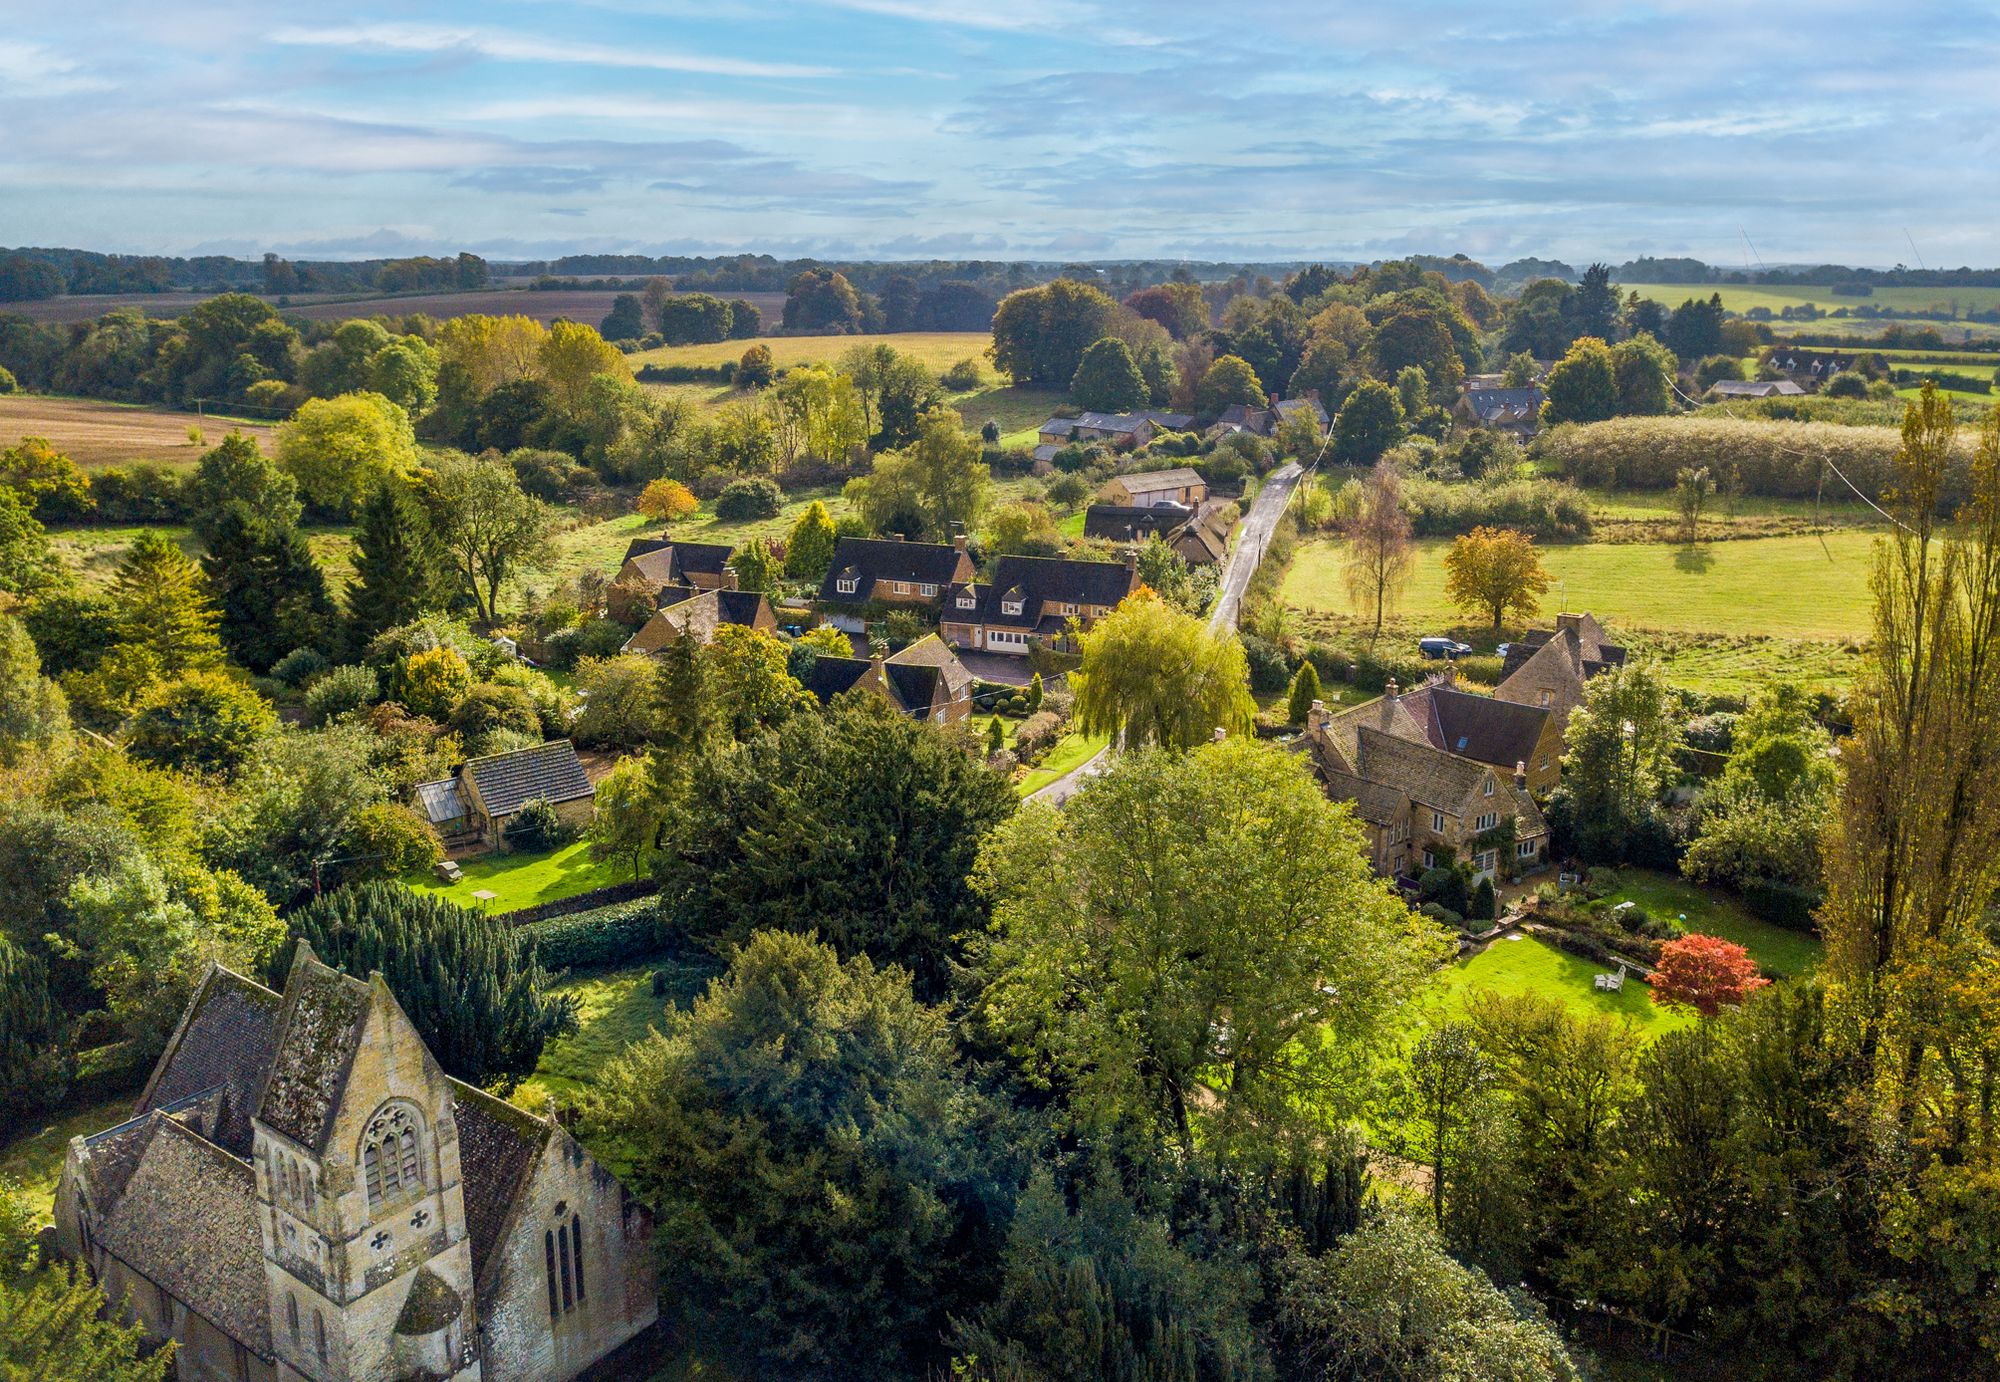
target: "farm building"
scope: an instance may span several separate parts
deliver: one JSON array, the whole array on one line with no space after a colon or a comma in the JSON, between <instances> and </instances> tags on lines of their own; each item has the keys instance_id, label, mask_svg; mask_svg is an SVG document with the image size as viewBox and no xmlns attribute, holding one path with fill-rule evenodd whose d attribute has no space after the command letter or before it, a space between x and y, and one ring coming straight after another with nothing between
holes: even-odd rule
<instances>
[{"instance_id":1,"label":"farm building","mask_svg":"<svg viewBox=\"0 0 2000 1382\"><path fill-rule=\"evenodd\" d=\"M1208 496L1208 483L1192 468L1178 468L1114 476L1103 485L1098 494L1099 502L1122 507L1146 507L1171 504L1190 509L1198 509Z\"/></svg>"},{"instance_id":2,"label":"farm building","mask_svg":"<svg viewBox=\"0 0 2000 1382\"><path fill-rule=\"evenodd\" d=\"M490 848L502 845L508 824L532 801L545 801L567 825L586 826L594 814L594 789L570 741L561 740L511 752L472 759L460 766L452 777L419 784L415 789L418 808L448 844L482 843Z\"/></svg>"}]
</instances>

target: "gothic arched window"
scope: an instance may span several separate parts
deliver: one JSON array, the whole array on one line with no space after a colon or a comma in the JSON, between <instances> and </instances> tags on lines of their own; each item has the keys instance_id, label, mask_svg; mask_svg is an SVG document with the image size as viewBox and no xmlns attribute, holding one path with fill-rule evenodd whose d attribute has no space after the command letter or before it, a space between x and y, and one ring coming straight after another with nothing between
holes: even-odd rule
<instances>
[{"instance_id":1,"label":"gothic arched window","mask_svg":"<svg viewBox=\"0 0 2000 1382\"><path fill-rule=\"evenodd\" d=\"M583 1259L580 1237L580 1216L572 1214L569 1226L569 1232L574 1275L575 1295L578 1302L584 1300L585 1290Z\"/></svg>"},{"instance_id":2,"label":"gothic arched window","mask_svg":"<svg viewBox=\"0 0 2000 1382\"><path fill-rule=\"evenodd\" d=\"M299 1342L301 1334L301 1325L297 1299L295 1295L287 1293L287 1310L289 1330L294 1344Z\"/></svg>"},{"instance_id":3,"label":"gothic arched window","mask_svg":"<svg viewBox=\"0 0 2000 1382\"><path fill-rule=\"evenodd\" d=\"M379 1112L370 1122L365 1132L361 1157L363 1179L370 1211L415 1195L424 1188L420 1130L416 1112L406 1106L392 1105Z\"/></svg>"}]
</instances>

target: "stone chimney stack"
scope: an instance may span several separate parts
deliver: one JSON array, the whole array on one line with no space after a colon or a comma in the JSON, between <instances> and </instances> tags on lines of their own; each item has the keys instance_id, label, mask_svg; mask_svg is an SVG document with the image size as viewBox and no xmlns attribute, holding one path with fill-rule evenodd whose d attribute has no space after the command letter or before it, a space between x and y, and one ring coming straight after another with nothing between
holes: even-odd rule
<instances>
[{"instance_id":1,"label":"stone chimney stack","mask_svg":"<svg viewBox=\"0 0 2000 1382\"><path fill-rule=\"evenodd\" d=\"M1557 628L1561 630L1567 630L1580 631L1582 615L1574 613L1559 613L1556 620Z\"/></svg>"},{"instance_id":2,"label":"stone chimney stack","mask_svg":"<svg viewBox=\"0 0 2000 1382\"><path fill-rule=\"evenodd\" d=\"M1386 731L1392 726L1396 707L1399 701L1399 683L1392 677L1386 684L1385 691L1380 703L1380 724L1382 729Z\"/></svg>"},{"instance_id":3,"label":"stone chimney stack","mask_svg":"<svg viewBox=\"0 0 2000 1382\"><path fill-rule=\"evenodd\" d=\"M1306 720L1306 727L1309 732L1324 731L1330 722L1330 715L1323 700L1315 699L1311 704Z\"/></svg>"},{"instance_id":4,"label":"stone chimney stack","mask_svg":"<svg viewBox=\"0 0 2000 1382\"><path fill-rule=\"evenodd\" d=\"M1525 791L1527 787L1527 770L1525 761L1517 761L1514 771L1513 780L1515 787L1519 790Z\"/></svg>"},{"instance_id":5,"label":"stone chimney stack","mask_svg":"<svg viewBox=\"0 0 2000 1382\"><path fill-rule=\"evenodd\" d=\"M1131 573L1136 573L1139 552L1137 546L1135 545L1127 548L1124 557L1124 562L1126 570Z\"/></svg>"}]
</instances>

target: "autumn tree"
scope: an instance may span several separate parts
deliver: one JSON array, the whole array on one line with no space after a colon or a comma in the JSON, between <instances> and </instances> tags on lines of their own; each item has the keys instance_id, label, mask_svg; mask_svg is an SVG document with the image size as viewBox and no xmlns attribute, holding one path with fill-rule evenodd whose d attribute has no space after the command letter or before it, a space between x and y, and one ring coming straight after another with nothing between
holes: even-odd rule
<instances>
[{"instance_id":1,"label":"autumn tree","mask_svg":"<svg viewBox=\"0 0 2000 1382\"><path fill-rule=\"evenodd\" d=\"M830 566L837 540L836 528L825 502L815 498L794 522L787 538L785 556L785 574L794 579L817 581L823 579Z\"/></svg>"},{"instance_id":2,"label":"autumn tree","mask_svg":"<svg viewBox=\"0 0 2000 1382\"><path fill-rule=\"evenodd\" d=\"M1531 537L1513 529L1494 529L1482 525L1456 539L1444 558L1447 598L1469 613L1490 615L1493 628L1499 628L1509 611L1524 619L1533 615L1551 584Z\"/></svg>"},{"instance_id":3,"label":"autumn tree","mask_svg":"<svg viewBox=\"0 0 2000 1382\"><path fill-rule=\"evenodd\" d=\"M406 411L378 393L356 392L333 398L308 400L279 431L276 450L279 465L293 478L306 502L321 513L345 517L382 480L408 477L420 463L415 435Z\"/></svg>"},{"instance_id":4,"label":"autumn tree","mask_svg":"<svg viewBox=\"0 0 2000 1382\"><path fill-rule=\"evenodd\" d=\"M1087 347L1111 334L1118 317L1118 304L1098 288L1065 277L1048 283L1010 293L999 303L992 321L992 344L988 351L996 366L1018 383L1041 383L1062 387L1071 383Z\"/></svg>"},{"instance_id":5,"label":"autumn tree","mask_svg":"<svg viewBox=\"0 0 2000 1382\"><path fill-rule=\"evenodd\" d=\"M1688 1006L1711 1018L1724 1006L1739 1006L1749 994L1771 982L1759 976L1757 966L1743 946L1712 936L1691 933L1663 944L1654 974L1647 976L1655 1003Z\"/></svg>"},{"instance_id":6,"label":"autumn tree","mask_svg":"<svg viewBox=\"0 0 2000 1382\"><path fill-rule=\"evenodd\" d=\"M1087 734L1115 735L1128 749L1154 744L1181 751L1210 740L1218 728L1231 735L1249 733L1255 705L1249 690L1247 660L1239 640L1210 632L1203 621L1147 593L1127 600L1082 635L1082 664L1071 678L1079 727Z\"/></svg>"},{"instance_id":7,"label":"autumn tree","mask_svg":"<svg viewBox=\"0 0 2000 1382\"><path fill-rule=\"evenodd\" d=\"M991 479L976 438L965 431L960 414L948 407L937 407L923 414L918 439L904 450L876 457L871 473L848 482L844 494L876 532L903 531L907 525L917 529L911 535L943 540L975 528L991 497Z\"/></svg>"},{"instance_id":8,"label":"autumn tree","mask_svg":"<svg viewBox=\"0 0 2000 1382\"><path fill-rule=\"evenodd\" d=\"M1403 509L1400 473L1389 460L1378 461L1362 484L1359 502L1340 528L1346 543L1343 558L1350 597L1357 605L1374 607L1372 638L1379 638L1386 609L1407 579L1412 562L1412 524Z\"/></svg>"},{"instance_id":9,"label":"autumn tree","mask_svg":"<svg viewBox=\"0 0 2000 1382\"><path fill-rule=\"evenodd\" d=\"M698 499L679 481L662 477L649 481L635 505L639 513L656 522L669 523L693 513L698 506Z\"/></svg>"}]
</instances>

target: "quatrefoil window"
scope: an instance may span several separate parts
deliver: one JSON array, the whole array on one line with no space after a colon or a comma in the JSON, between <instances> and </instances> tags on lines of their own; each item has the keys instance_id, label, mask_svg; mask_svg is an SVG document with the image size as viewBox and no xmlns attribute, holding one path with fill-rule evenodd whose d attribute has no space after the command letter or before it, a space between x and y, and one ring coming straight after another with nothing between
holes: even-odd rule
<instances>
[{"instance_id":1,"label":"quatrefoil window","mask_svg":"<svg viewBox=\"0 0 2000 1382\"><path fill-rule=\"evenodd\" d=\"M427 1210L419 1208L409 1221L411 1227L421 1229L429 1223L431 1217Z\"/></svg>"},{"instance_id":2,"label":"quatrefoil window","mask_svg":"<svg viewBox=\"0 0 2000 1382\"><path fill-rule=\"evenodd\" d=\"M390 1234L385 1231L378 1231L370 1240L370 1247L377 1252L383 1252L393 1241Z\"/></svg>"}]
</instances>

